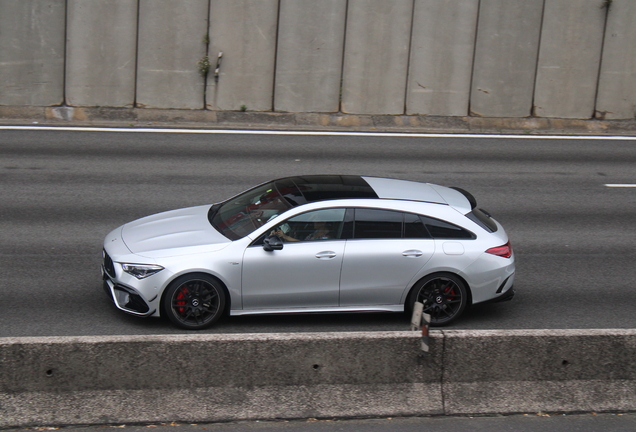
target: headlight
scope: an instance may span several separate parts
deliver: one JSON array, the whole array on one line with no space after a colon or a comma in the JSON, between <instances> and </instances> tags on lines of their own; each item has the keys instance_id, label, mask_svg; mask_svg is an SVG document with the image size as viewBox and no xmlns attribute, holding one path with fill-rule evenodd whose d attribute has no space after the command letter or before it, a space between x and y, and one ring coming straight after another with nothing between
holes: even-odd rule
<instances>
[{"instance_id":1,"label":"headlight","mask_svg":"<svg viewBox=\"0 0 636 432\"><path fill-rule=\"evenodd\" d=\"M158 265L144 264L131 264L123 263L122 266L123 271L133 276L138 279L143 279L147 277L151 276L159 272L164 269L163 267Z\"/></svg>"}]
</instances>

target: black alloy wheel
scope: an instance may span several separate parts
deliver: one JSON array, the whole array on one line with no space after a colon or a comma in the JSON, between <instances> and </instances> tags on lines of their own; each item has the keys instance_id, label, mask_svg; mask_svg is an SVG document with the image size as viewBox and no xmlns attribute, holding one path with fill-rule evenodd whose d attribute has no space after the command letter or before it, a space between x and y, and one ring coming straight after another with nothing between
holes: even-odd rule
<instances>
[{"instance_id":1,"label":"black alloy wheel","mask_svg":"<svg viewBox=\"0 0 636 432\"><path fill-rule=\"evenodd\" d=\"M226 301L225 291L215 279L208 275L202 274L183 275L171 283L163 297L163 309L170 320L176 325L184 329L195 330L207 328L217 321L223 313Z\"/></svg>"},{"instance_id":2,"label":"black alloy wheel","mask_svg":"<svg viewBox=\"0 0 636 432\"><path fill-rule=\"evenodd\" d=\"M466 308L468 300L468 293L465 284L457 277L451 274L438 274L431 275L421 280L413 291L410 305L412 310L416 301L423 304L423 312L431 315L431 326L443 326L449 324L460 316Z\"/></svg>"}]
</instances>

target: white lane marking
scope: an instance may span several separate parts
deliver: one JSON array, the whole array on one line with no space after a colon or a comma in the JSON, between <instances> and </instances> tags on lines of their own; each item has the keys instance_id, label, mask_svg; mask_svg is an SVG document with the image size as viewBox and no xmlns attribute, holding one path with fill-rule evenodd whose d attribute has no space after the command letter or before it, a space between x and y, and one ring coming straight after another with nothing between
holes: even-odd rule
<instances>
[{"instance_id":1,"label":"white lane marking","mask_svg":"<svg viewBox=\"0 0 636 432\"><path fill-rule=\"evenodd\" d=\"M606 187L615 188L636 188L636 184L605 184Z\"/></svg>"},{"instance_id":2,"label":"white lane marking","mask_svg":"<svg viewBox=\"0 0 636 432\"><path fill-rule=\"evenodd\" d=\"M270 135L313 136L346 136L369 137L401 137L424 138L471 138L508 139L541 139L564 140L591 140L636 141L636 136L610 136L562 135L518 135L447 133L419 133L397 132L362 132L340 131L307 131L301 130L295 131L283 130L240 130L218 129L198 129L142 128L84 127L53 126L0 126L0 130L33 130L56 131L101 132L153 133L196 134Z\"/></svg>"}]
</instances>

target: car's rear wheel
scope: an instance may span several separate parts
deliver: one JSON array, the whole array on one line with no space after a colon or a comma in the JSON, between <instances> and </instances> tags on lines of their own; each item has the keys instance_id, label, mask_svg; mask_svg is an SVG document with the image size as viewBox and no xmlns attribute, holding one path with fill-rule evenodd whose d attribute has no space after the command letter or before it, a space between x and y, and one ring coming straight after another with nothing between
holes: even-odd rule
<instances>
[{"instance_id":1,"label":"car's rear wheel","mask_svg":"<svg viewBox=\"0 0 636 432\"><path fill-rule=\"evenodd\" d=\"M203 274L192 274L182 276L174 280L167 289L163 297L163 309L167 317L176 325L184 329L195 330L207 328L216 322L221 316L225 308L226 298L224 289L213 277Z\"/></svg>"},{"instance_id":2,"label":"car's rear wheel","mask_svg":"<svg viewBox=\"0 0 636 432\"><path fill-rule=\"evenodd\" d=\"M462 314L466 307L468 302L468 291L463 281L456 276L448 273L430 275L419 281L412 291L410 298L410 306L412 311L416 301L424 304L423 311L431 316L431 326L443 326L448 324L455 320Z\"/></svg>"}]
</instances>

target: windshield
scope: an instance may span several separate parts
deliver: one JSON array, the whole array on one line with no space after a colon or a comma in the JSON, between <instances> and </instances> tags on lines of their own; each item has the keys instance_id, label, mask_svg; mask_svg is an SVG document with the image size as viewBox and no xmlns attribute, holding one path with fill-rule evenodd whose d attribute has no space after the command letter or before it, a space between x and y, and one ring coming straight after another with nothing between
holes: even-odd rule
<instances>
[{"instance_id":1,"label":"windshield","mask_svg":"<svg viewBox=\"0 0 636 432\"><path fill-rule=\"evenodd\" d=\"M210 221L217 230L229 239L234 240L244 237L275 217L296 205L296 203L290 203L281 193L276 182L270 182L247 191L217 206L213 206L209 214Z\"/></svg>"}]
</instances>

